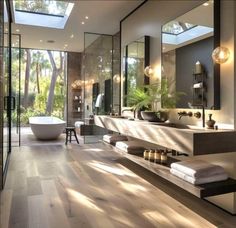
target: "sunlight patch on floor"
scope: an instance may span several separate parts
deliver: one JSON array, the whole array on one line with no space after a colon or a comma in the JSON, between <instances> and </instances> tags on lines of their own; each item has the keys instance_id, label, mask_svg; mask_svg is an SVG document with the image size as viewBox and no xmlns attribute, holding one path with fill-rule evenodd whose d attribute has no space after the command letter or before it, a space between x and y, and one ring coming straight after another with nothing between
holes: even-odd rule
<instances>
[{"instance_id":1,"label":"sunlight patch on floor","mask_svg":"<svg viewBox=\"0 0 236 228\"><path fill-rule=\"evenodd\" d=\"M97 211L101 213L105 213L104 212L102 209L95 205L95 202L91 199L84 195L72 189L67 189L67 191L71 197L72 196L76 201L77 202L78 202L85 206L89 208Z\"/></svg>"},{"instance_id":2,"label":"sunlight patch on floor","mask_svg":"<svg viewBox=\"0 0 236 228\"><path fill-rule=\"evenodd\" d=\"M132 173L119 168L113 167L110 165L106 164L96 161L91 161L93 162L89 162L88 165L92 168L100 172L105 173L109 173L121 176L131 176L133 177L136 176Z\"/></svg>"},{"instance_id":3,"label":"sunlight patch on floor","mask_svg":"<svg viewBox=\"0 0 236 228\"><path fill-rule=\"evenodd\" d=\"M100 152L105 151L103 149L95 148L91 148L87 149L83 149L83 151L89 151Z\"/></svg>"},{"instance_id":4,"label":"sunlight patch on floor","mask_svg":"<svg viewBox=\"0 0 236 228\"><path fill-rule=\"evenodd\" d=\"M140 185L136 184L126 183L122 181L119 181L120 184L122 188L132 193L136 193L134 194L142 192L147 192L147 189L144 187Z\"/></svg>"},{"instance_id":5,"label":"sunlight patch on floor","mask_svg":"<svg viewBox=\"0 0 236 228\"><path fill-rule=\"evenodd\" d=\"M161 214L157 211L148 211L150 212L145 212L143 213L144 217L148 219L153 225L158 226L160 225L161 228L161 226L165 227L163 226L171 227L175 227L175 224L169 221L166 216L165 216Z\"/></svg>"}]
</instances>

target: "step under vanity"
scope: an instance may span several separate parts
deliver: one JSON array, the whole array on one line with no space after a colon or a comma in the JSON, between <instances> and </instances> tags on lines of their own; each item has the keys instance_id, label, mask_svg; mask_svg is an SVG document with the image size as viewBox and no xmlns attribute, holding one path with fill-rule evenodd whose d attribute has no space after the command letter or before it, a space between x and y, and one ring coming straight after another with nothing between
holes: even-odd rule
<instances>
[{"instance_id":1,"label":"step under vanity","mask_svg":"<svg viewBox=\"0 0 236 228\"><path fill-rule=\"evenodd\" d=\"M197 127L166 123L162 124L157 124L144 121L131 121L126 119L107 116L95 116L95 124L101 127L142 140L175 150L190 154L191 155L198 155L220 153L230 152L236 150L236 142L232 139L236 136L236 132L232 130L214 130L202 129ZM150 162L143 159L143 157L130 154L115 149L115 151L135 163L143 167L156 174L162 178L172 183L198 197L201 198L229 193L236 192L236 180L230 178L224 181L198 185L191 184L175 176L170 173L170 164L179 160L170 158L167 166ZM234 144L229 146L229 142ZM215 143L218 145L211 145Z\"/></svg>"}]
</instances>

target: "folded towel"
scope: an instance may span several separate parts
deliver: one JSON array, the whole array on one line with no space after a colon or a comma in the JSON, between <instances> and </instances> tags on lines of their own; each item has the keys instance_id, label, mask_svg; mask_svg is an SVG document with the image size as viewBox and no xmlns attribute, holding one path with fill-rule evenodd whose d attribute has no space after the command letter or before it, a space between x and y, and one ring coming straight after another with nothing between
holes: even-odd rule
<instances>
[{"instance_id":1,"label":"folded towel","mask_svg":"<svg viewBox=\"0 0 236 228\"><path fill-rule=\"evenodd\" d=\"M145 148L139 141L133 140L135 141L118 142L116 142L116 147L121 150L131 154L142 154L144 152Z\"/></svg>"},{"instance_id":2,"label":"folded towel","mask_svg":"<svg viewBox=\"0 0 236 228\"><path fill-rule=\"evenodd\" d=\"M75 125L76 128L80 128L81 125L84 125L84 122L82 121L76 121L74 125Z\"/></svg>"},{"instance_id":3,"label":"folded towel","mask_svg":"<svg viewBox=\"0 0 236 228\"><path fill-rule=\"evenodd\" d=\"M97 108L101 108L102 106L102 105L104 94L99 94L97 97L95 104L96 109Z\"/></svg>"},{"instance_id":4,"label":"folded towel","mask_svg":"<svg viewBox=\"0 0 236 228\"><path fill-rule=\"evenodd\" d=\"M214 182L221 181L228 179L228 175L225 173L221 174L217 174L206 177L204 177L194 178L183 173L173 168L171 168L170 171L172 174L192 184L196 185L208 183Z\"/></svg>"},{"instance_id":5,"label":"folded towel","mask_svg":"<svg viewBox=\"0 0 236 228\"><path fill-rule=\"evenodd\" d=\"M204 161L200 160L190 160L186 161L176 162L171 164L171 168L173 168L189 176L194 178L203 177L207 177L212 175L221 174L225 174L225 170L220 166L208 163Z\"/></svg>"},{"instance_id":6,"label":"folded towel","mask_svg":"<svg viewBox=\"0 0 236 228\"><path fill-rule=\"evenodd\" d=\"M128 138L126 136L122 135L112 134L107 134L109 135L104 135L103 137L103 141L108 142L106 143L114 144L119 141L128 141Z\"/></svg>"}]
</instances>

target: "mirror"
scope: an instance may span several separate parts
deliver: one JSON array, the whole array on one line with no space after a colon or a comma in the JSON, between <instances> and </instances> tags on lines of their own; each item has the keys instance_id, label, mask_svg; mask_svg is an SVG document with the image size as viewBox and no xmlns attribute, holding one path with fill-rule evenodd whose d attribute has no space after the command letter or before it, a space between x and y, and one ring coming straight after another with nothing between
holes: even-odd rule
<instances>
[{"instance_id":1,"label":"mirror","mask_svg":"<svg viewBox=\"0 0 236 228\"><path fill-rule=\"evenodd\" d=\"M213 51L219 44L219 27L220 23L219 18L219 1L215 0L209 0L197 7L162 26L162 78L168 79L169 85L169 90L170 94L177 92L183 92L184 94L179 100L176 105L176 108L191 108L198 105L203 105L208 109L220 109L220 89L219 66L220 65L214 64L211 56Z\"/></svg>"},{"instance_id":2,"label":"mirror","mask_svg":"<svg viewBox=\"0 0 236 228\"><path fill-rule=\"evenodd\" d=\"M149 36L145 36L125 46L123 52L123 68L124 72L123 73L124 77L123 84L123 95L127 95L129 91L141 86L149 84L149 77L145 76L144 73L144 68L150 64L149 55L149 48L150 38ZM129 99L125 97L124 100L124 106L129 106Z\"/></svg>"}]
</instances>

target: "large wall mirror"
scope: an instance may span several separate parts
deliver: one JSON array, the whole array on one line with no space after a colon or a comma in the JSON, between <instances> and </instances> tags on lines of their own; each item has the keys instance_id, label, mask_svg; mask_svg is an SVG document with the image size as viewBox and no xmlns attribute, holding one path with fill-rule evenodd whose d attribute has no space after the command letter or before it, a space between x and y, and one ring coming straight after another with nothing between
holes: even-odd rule
<instances>
[{"instance_id":1,"label":"large wall mirror","mask_svg":"<svg viewBox=\"0 0 236 228\"><path fill-rule=\"evenodd\" d=\"M124 47L123 54L123 73L124 77L123 84L123 92L124 98L123 102L124 106L130 106L128 97L124 96L128 94L128 92L144 85L150 84L149 83L149 79L148 77L144 75L144 68L150 64L149 53L150 42L150 38L149 36L145 36L141 38L132 42Z\"/></svg>"},{"instance_id":2,"label":"large wall mirror","mask_svg":"<svg viewBox=\"0 0 236 228\"><path fill-rule=\"evenodd\" d=\"M203 105L208 109L220 109L220 86L219 65L215 64L214 63L211 56L213 51L220 44L220 17L219 13L220 7L220 2L217 0L209 0L197 7L162 26L162 78L166 78L170 84L169 87L170 93L181 92L185 93L176 104L176 108L191 108L197 105Z\"/></svg>"}]
</instances>

